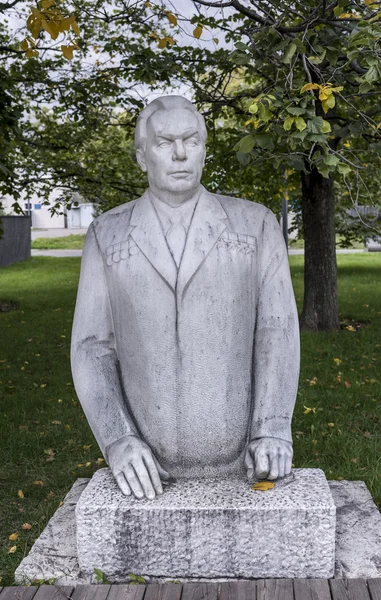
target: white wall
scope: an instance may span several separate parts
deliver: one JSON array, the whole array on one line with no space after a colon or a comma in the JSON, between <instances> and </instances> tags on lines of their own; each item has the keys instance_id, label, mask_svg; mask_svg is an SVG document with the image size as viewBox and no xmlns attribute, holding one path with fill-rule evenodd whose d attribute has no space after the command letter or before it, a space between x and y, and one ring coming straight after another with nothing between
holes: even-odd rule
<instances>
[{"instance_id":1,"label":"white wall","mask_svg":"<svg viewBox=\"0 0 381 600\"><path fill-rule=\"evenodd\" d=\"M20 205L27 214L30 212L32 219L32 228L37 229L46 229L55 228L59 229L66 228L87 228L94 218L95 206L89 203L80 203L78 207L67 210L61 209L66 214L56 214L52 215L49 209L49 205L42 204L35 193L29 201L29 208L27 200L20 200ZM10 196L1 197L1 202L7 215L15 214L12 208L14 201ZM51 198L50 205L57 201L60 195L59 189L51 194Z\"/></svg>"}]
</instances>

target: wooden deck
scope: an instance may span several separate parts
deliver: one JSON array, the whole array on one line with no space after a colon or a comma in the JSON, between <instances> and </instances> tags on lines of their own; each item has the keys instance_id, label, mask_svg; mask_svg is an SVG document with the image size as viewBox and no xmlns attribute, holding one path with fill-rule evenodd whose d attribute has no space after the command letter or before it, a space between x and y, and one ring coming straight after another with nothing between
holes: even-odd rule
<instances>
[{"instance_id":1,"label":"wooden deck","mask_svg":"<svg viewBox=\"0 0 381 600\"><path fill-rule=\"evenodd\" d=\"M70 586L12 587L0 588L0 600L144 600L323 600L381 600L381 579L360 579L344 580L340 579L324 580L277 580L242 581L223 583L200 583L147 585L86 585L74 587Z\"/></svg>"}]
</instances>

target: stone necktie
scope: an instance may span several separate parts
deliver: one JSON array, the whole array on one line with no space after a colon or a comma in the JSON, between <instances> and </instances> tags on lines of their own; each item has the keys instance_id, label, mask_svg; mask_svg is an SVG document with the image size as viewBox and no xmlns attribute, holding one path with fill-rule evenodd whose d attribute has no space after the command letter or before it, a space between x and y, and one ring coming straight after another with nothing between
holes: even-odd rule
<instances>
[{"instance_id":1,"label":"stone necktie","mask_svg":"<svg viewBox=\"0 0 381 600\"><path fill-rule=\"evenodd\" d=\"M168 245L176 263L177 267L179 267L181 259L185 245L187 234L186 229L180 221L179 223L172 223L166 234L166 238Z\"/></svg>"}]
</instances>

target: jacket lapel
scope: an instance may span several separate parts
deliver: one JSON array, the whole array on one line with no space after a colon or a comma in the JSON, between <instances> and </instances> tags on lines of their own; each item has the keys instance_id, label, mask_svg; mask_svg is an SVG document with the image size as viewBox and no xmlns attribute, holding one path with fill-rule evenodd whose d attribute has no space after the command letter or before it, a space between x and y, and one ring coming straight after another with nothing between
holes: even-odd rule
<instances>
[{"instance_id":1,"label":"jacket lapel","mask_svg":"<svg viewBox=\"0 0 381 600\"><path fill-rule=\"evenodd\" d=\"M146 191L142 197L137 200L132 212L130 225L134 227L130 234L133 239L143 253L155 269L163 278L175 293L177 275L176 266L168 248L157 214L150 200L148 191Z\"/></svg>"},{"instance_id":2,"label":"jacket lapel","mask_svg":"<svg viewBox=\"0 0 381 600\"><path fill-rule=\"evenodd\" d=\"M217 198L203 187L200 196L188 233L184 251L179 269L177 285L177 290L178 298L181 299L190 280L197 271L213 247L222 232L226 229L227 225L226 221L228 217Z\"/></svg>"}]
</instances>

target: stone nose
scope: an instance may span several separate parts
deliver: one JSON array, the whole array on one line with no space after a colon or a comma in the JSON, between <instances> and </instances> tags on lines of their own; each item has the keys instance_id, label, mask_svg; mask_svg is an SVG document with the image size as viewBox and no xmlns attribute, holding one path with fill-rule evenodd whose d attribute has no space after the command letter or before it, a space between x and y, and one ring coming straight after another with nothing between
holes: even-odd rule
<instances>
[{"instance_id":1,"label":"stone nose","mask_svg":"<svg viewBox=\"0 0 381 600\"><path fill-rule=\"evenodd\" d=\"M173 160L186 160L187 157L186 150L183 140L175 140L173 150Z\"/></svg>"}]
</instances>

